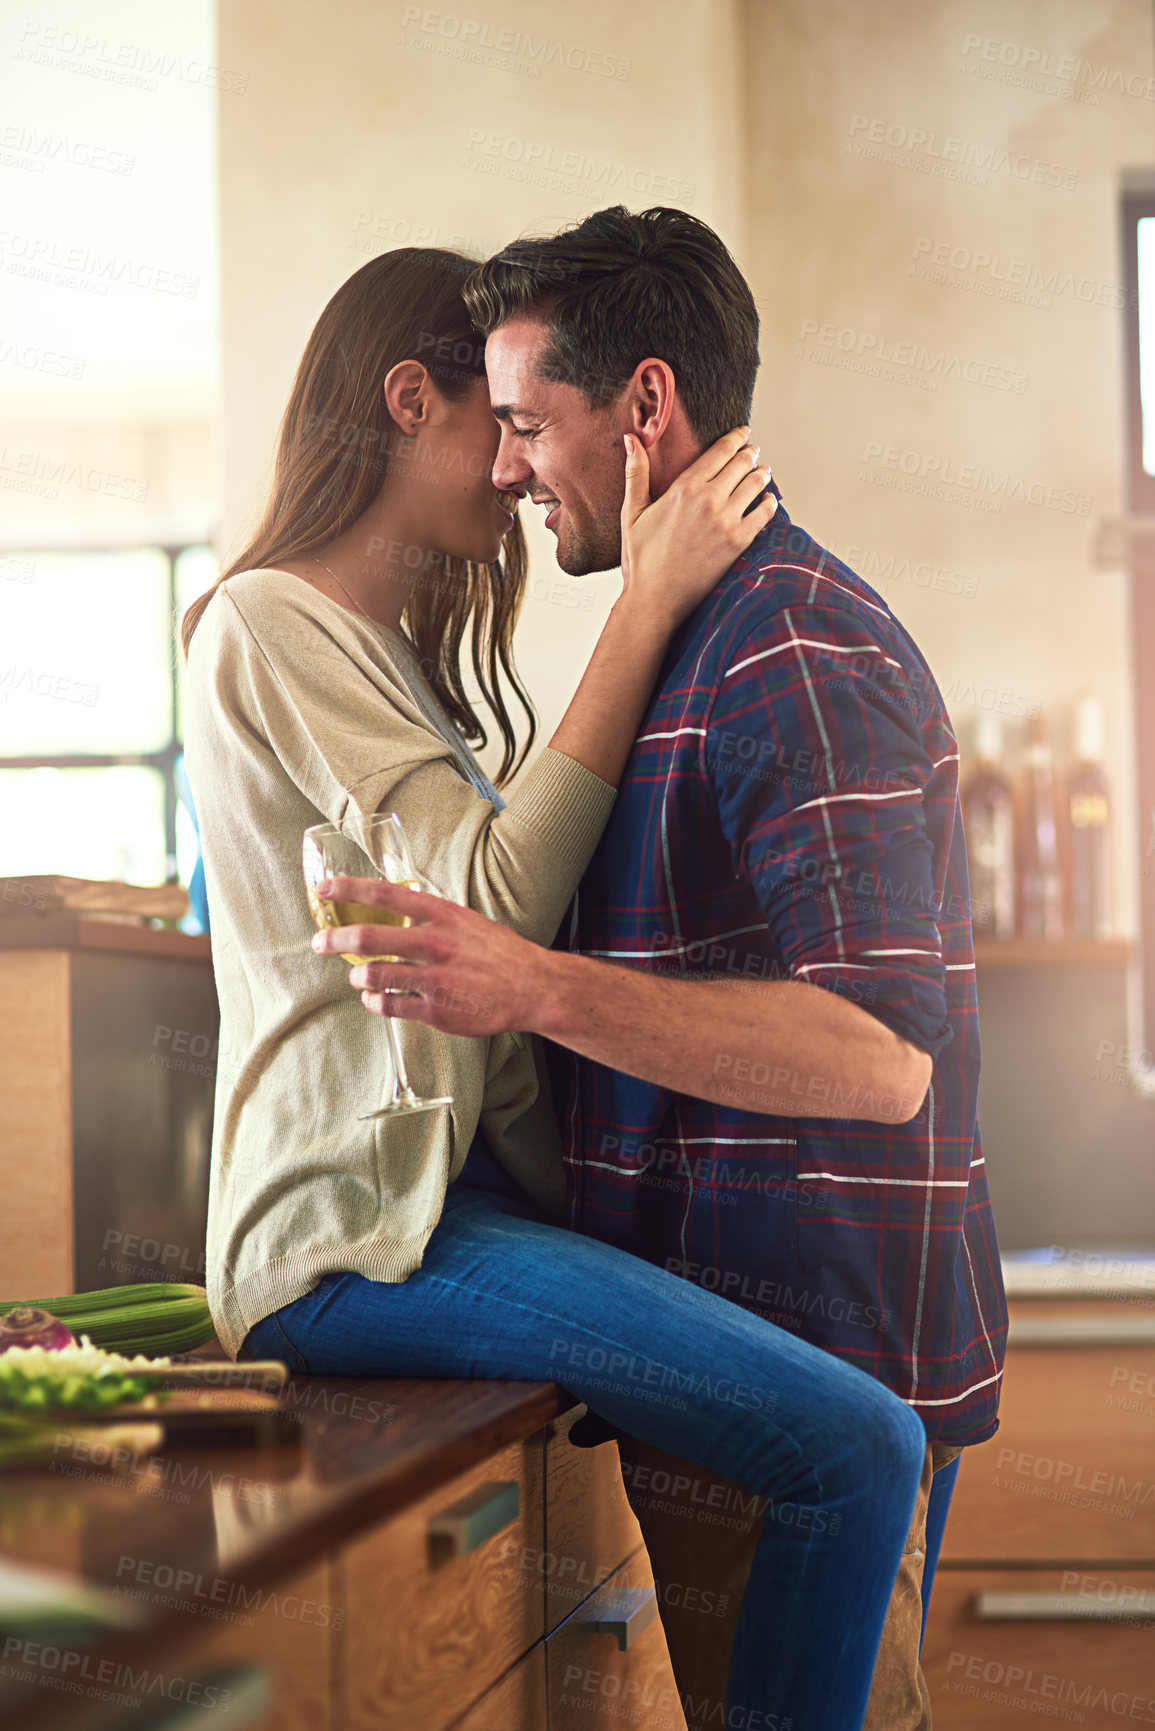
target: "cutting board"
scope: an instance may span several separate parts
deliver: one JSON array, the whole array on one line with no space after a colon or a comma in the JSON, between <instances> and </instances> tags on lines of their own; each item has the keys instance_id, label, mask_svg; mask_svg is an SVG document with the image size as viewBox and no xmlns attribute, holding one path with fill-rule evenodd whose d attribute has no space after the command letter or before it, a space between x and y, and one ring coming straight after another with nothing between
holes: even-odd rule
<instances>
[{"instance_id":1,"label":"cutting board","mask_svg":"<svg viewBox=\"0 0 1155 1731\"><path fill-rule=\"evenodd\" d=\"M95 1413L73 1409L35 1414L39 1423L58 1425L63 1433L71 1428L132 1423L160 1424L166 1432L166 1446L176 1437L190 1436L199 1442L249 1440L264 1445L300 1438L300 1425L293 1415L281 1409L281 1393L288 1380L288 1368L278 1361L256 1361L237 1364L224 1360L179 1364L166 1374L166 1398L123 1403Z\"/></svg>"}]
</instances>

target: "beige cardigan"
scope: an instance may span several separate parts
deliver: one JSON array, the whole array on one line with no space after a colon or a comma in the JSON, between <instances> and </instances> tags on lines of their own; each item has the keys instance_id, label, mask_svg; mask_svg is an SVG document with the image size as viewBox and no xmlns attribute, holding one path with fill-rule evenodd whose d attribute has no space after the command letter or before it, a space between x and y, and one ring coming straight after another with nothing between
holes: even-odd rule
<instances>
[{"instance_id":1,"label":"beige cardigan","mask_svg":"<svg viewBox=\"0 0 1155 1731\"><path fill-rule=\"evenodd\" d=\"M400 1024L405 1059L417 1092L452 1095L453 1108L362 1124L356 1114L382 1101L389 1073L385 1024L365 1011L341 961L315 955L301 868L302 833L326 819L363 843L365 818L381 809L399 812L419 867L446 894L545 944L550 941L609 816L615 790L565 755L547 748L503 809L423 680L413 652L396 633L346 609L286 572L259 569L232 576L212 599L191 641L185 704L185 750L204 854L221 1025L211 1168L207 1255L208 1296L219 1339L232 1357L257 1321L307 1292L327 1271L352 1270L384 1282L404 1281L416 1267L480 1121L495 1156L547 1210L559 1208L563 1185L558 1135L527 1037L513 1033L482 1040L444 1035L415 1022Z\"/></svg>"}]
</instances>

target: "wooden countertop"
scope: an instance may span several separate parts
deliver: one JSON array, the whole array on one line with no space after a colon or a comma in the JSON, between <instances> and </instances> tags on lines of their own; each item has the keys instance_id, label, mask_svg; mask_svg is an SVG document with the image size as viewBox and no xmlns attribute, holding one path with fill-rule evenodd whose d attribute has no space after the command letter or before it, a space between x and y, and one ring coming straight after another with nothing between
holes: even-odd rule
<instances>
[{"instance_id":1,"label":"wooden countertop","mask_svg":"<svg viewBox=\"0 0 1155 1731\"><path fill-rule=\"evenodd\" d=\"M250 1590L293 1575L338 1546L544 1425L576 1403L554 1383L329 1378L296 1376L287 1387L281 1405L300 1420L300 1444L277 1448L184 1448L156 1456L137 1474L110 1474L63 1451L55 1470L0 1472L0 1552L9 1559L83 1575L90 1582L112 1588L124 1575L124 1559L145 1560L164 1582L167 1568L192 1572L181 1579L219 1581ZM190 1639L188 1612L142 1598L142 1627L81 1647L92 1673L101 1662L136 1665ZM62 1731L93 1707L57 1689L19 1681L0 1664L0 1720L8 1731ZM219 1522L223 1499L235 1520Z\"/></svg>"},{"instance_id":2,"label":"wooden countertop","mask_svg":"<svg viewBox=\"0 0 1155 1731\"><path fill-rule=\"evenodd\" d=\"M195 935L172 928L129 923L70 912L55 912L19 914L8 913L0 917L0 949L82 950L156 956L211 964L211 945L208 935Z\"/></svg>"}]
</instances>

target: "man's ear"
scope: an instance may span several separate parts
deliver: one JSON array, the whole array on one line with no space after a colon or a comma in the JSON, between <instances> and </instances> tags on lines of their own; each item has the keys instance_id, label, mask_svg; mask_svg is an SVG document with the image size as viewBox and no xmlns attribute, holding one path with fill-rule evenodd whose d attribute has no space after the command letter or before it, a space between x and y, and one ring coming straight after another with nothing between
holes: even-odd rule
<instances>
[{"instance_id":1,"label":"man's ear","mask_svg":"<svg viewBox=\"0 0 1155 1731\"><path fill-rule=\"evenodd\" d=\"M630 392L630 424L628 430L635 434L649 450L659 441L667 429L674 408L676 387L674 374L668 363L651 356L638 364L627 388Z\"/></svg>"},{"instance_id":2,"label":"man's ear","mask_svg":"<svg viewBox=\"0 0 1155 1731\"><path fill-rule=\"evenodd\" d=\"M417 436L427 423L430 414L432 382L426 368L419 361L408 359L395 365L386 376L383 387L386 406L393 421L403 436L412 438Z\"/></svg>"}]
</instances>

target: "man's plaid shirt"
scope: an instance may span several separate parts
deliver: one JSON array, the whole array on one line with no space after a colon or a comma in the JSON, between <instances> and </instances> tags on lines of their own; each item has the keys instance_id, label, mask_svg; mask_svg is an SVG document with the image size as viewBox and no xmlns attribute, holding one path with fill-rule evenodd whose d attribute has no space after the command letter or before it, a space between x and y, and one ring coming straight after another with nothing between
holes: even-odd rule
<instances>
[{"instance_id":1,"label":"man's plaid shirt","mask_svg":"<svg viewBox=\"0 0 1155 1731\"><path fill-rule=\"evenodd\" d=\"M1006 1328L1005 1301L976 1114L980 1058L967 865L958 796L959 748L928 665L879 595L790 520L783 508L675 636L631 755L612 817L557 942L577 952L686 979L728 979L738 991L772 978L800 980L845 996L934 1058L933 1082L919 1116L905 1125L820 1116L830 1084L782 1067L772 1050L749 1068L718 1050L714 1069L736 1104L709 1104L553 1049L551 1055L566 1146L571 1224L740 1303L878 1377L918 1412L932 1441L974 1444L995 1431ZM798 1098L797 1117L758 1111L784 1095Z\"/></svg>"}]
</instances>

